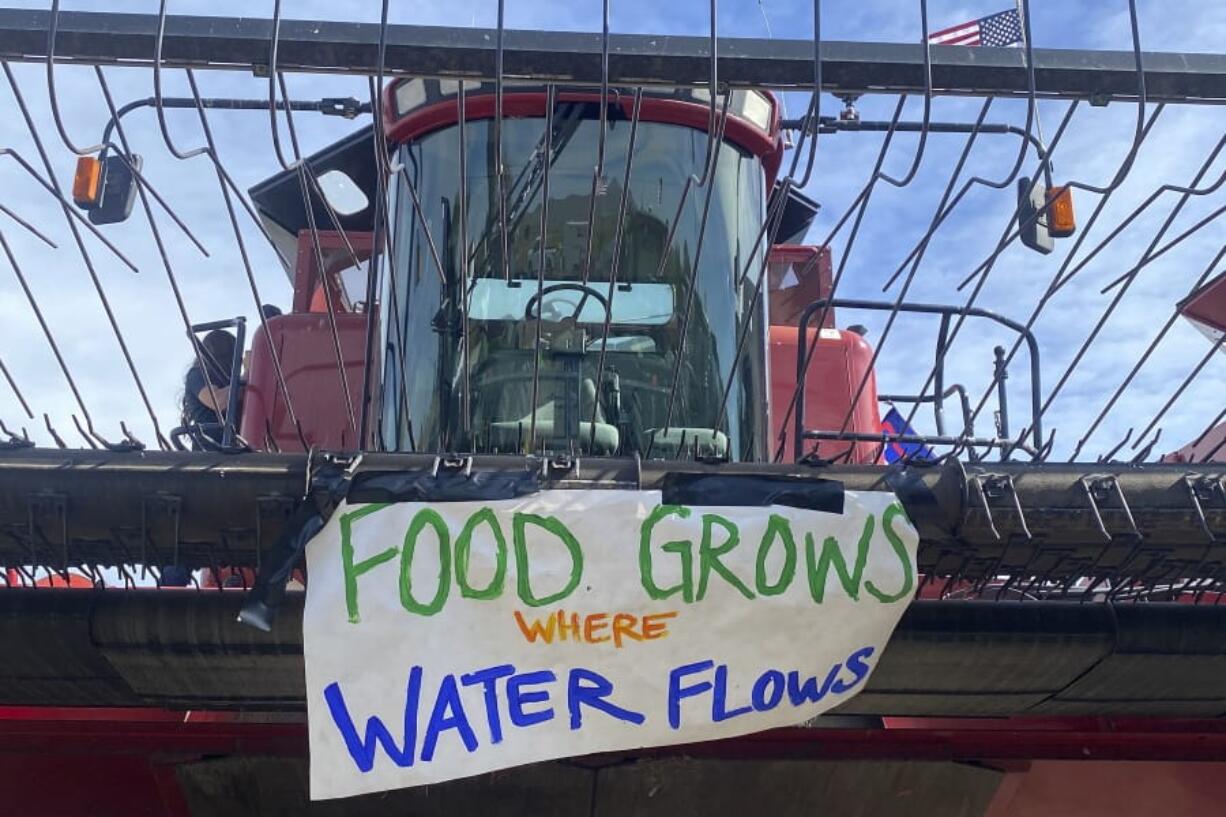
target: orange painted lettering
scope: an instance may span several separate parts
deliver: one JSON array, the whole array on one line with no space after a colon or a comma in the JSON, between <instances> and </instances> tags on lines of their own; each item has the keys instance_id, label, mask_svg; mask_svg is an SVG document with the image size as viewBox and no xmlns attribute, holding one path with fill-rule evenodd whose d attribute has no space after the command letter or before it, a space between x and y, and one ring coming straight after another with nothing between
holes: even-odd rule
<instances>
[{"instance_id":1,"label":"orange painted lettering","mask_svg":"<svg viewBox=\"0 0 1226 817\"><path fill-rule=\"evenodd\" d=\"M533 618L529 624L517 609L513 614L521 631L529 643L535 643L538 637L548 644L553 642L555 627L555 617L551 615L546 618L543 623L539 618Z\"/></svg>"},{"instance_id":2,"label":"orange painted lettering","mask_svg":"<svg viewBox=\"0 0 1226 817\"><path fill-rule=\"evenodd\" d=\"M593 633L603 630L609 626L608 621L608 614L604 613L599 613L586 616L584 626L584 640L591 644L600 643L610 640L610 636L595 637Z\"/></svg>"},{"instance_id":3,"label":"orange painted lettering","mask_svg":"<svg viewBox=\"0 0 1226 817\"><path fill-rule=\"evenodd\" d=\"M557 617L559 635L561 640L567 640L568 637L580 642L582 633L579 621L579 615L575 613L570 614L569 624L566 619L566 615L564 611L558 610Z\"/></svg>"},{"instance_id":4,"label":"orange painted lettering","mask_svg":"<svg viewBox=\"0 0 1226 817\"><path fill-rule=\"evenodd\" d=\"M637 617L631 614L625 613L618 613L614 615L612 624L613 638L616 647L621 649L623 636L636 641L641 641L643 637L636 631Z\"/></svg>"},{"instance_id":5,"label":"orange painted lettering","mask_svg":"<svg viewBox=\"0 0 1226 817\"><path fill-rule=\"evenodd\" d=\"M642 633L644 638L651 640L662 638L668 635L666 620L678 616L677 610L668 612L646 615L642 617Z\"/></svg>"}]
</instances>

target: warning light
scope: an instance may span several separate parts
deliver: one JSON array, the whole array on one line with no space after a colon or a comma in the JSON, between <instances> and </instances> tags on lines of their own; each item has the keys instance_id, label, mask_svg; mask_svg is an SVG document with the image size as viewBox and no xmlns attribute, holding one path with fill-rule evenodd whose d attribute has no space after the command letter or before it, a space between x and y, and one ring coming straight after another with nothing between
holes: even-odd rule
<instances>
[{"instance_id":1,"label":"warning light","mask_svg":"<svg viewBox=\"0 0 1226 817\"><path fill-rule=\"evenodd\" d=\"M1074 234L1076 228L1071 188L1065 185L1051 188L1046 192L1048 232L1053 238L1065 238Z\"/></svg>"},{"instance_id":2,"label":"warning light","mask_svg":"<svg viewBox=\"0 0 1226 817\"><path fill-rule=\"evenodd\" d=\"M99 159L88 156L79 157L74 177L72 192L74 202L83 209L88 209L98 204L101 192L102 170L103 165Z\"/></svg>"}]
</instances>

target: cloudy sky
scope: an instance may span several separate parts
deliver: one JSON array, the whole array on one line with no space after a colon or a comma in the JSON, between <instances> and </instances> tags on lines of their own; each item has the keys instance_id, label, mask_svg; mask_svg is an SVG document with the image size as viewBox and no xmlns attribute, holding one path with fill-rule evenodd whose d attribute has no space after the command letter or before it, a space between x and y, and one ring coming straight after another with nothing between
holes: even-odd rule
<instances>
[{"instance_id":1,"label":"cloudy sky","mask_svg":"<svg viewBox=\"0 0 1226 817\"><path fill-rule=\"evenodd\" d=\"M148 442L152 427L59 206L9 159L0 159L0 202L58 243L53 251L1 214L0 227L31 286L101 433L117 438L120 418ZM146 108L125 118L129 140L145 160L145 175L210 253L204 257L162 211L154 216L193 322L252 313L252 301L216 180L207 158L175 159L160 135L154 114ZM1220 219L1143 269L1044 417L1057 430L1057 455L1066 455L1196 280L1221 270L1226 219ZM85 246L164 430L177 424L179 395L190 352L162 261L139 207L129 222L103 231L140 269L135 274L91 236ZM843 296L893 300L899 288L881 288L923 234L964 144L964 136L934 135L927 142L913 183L902 189L879 183L853 246L845 229L833 241L836 263L846 263ZM1046 398L1113 297L1098 290L1137 263L1180 197L1167 191L1053 297L1037 323ZM79 410L7 261L0 259L0 355L40 421L28 419L7 384L0 383L0 419L48 442L40 426L43 411L73 446L70 414ZM1167 106L1077 257L1082 259L1144 199L1164 184L1190 184L1226 131L1222 108ZM1012 215L1014 192L975 187L932 240L907 297L918 302L964 302L970 292L954 288L990 255ZM1139 432L1209 349L1205 338L1180 319L1082 453L1091 459L1115 445L1132 426ZM1114 103L1106 107L1079 106L1055 154L1055 180L1107 185L1131 149L1137 113L1136 104ZM1132 45L1126 0L1034 0L1034 43L1040 47L1130 50ZM824 205L808 239L824 240L867 180L883 140L880 134L823 135L808 194ZM1186 0L1139 0L1142 47L1152 51L1221 51L1226 38L1226 4ZM1048 257L1011 246L995 265L976 303L1024 321L1075 243L1067 238ZM919 38L920 4L893 0L829 0L822 5L824 38L915 43ZM244 189L279 170L265 113L215 111L209 115L223 162ZM723 0L718 23L723 36L808 38L812 31L812 5L784 0ZM1162 419L1159 452L1176 448L1197 435L1226 402L1226 355L1218 354ZM878 373L879 389L894 393L918 390L929 371L935 322L901 318L884 347ZM55 71L56 97L68 139L79 148L95 144L108 115L94 70L63 65ZM616 32L704 34L708 23L706 0L614 0L611 17ZM75 159L52 122L45 71L40 66L12 65L12 70L61 183L69 186ZM511 0L506 11L509 27L599 31L600 2ZM966 384L976 399L990 383L993 345L1012 341L1006 333L968 322L951 355L949 380ZM393 2L392 22L486 27L495 24L496 4L490 0ZM289 304L289 282L276 257L248 221L242 231L265 302ZM283 0L285 18L378 21L380 2ZM1004 176L1018 153L1016 137L982 135L961 178ZM0 80L0 143L43 168L7 81ZM927 11L933 30L1003 9L1008 0L930 0ZM291 75L288 88L294 98L366 95L365 80ZM267 94L266 82L232 72L199 72L202 95L258 98ZM171 1L171 13L269 16L272 0ZM152 74L146 69L111 67L103 75L116 104L152 95ZM301 114L296 120L305 153L315 151L362 124ZM1166 232L1167 241L1222 206L1226 191L1190 198ZM203 144L194 112L168 112L171 140L183 151ZM1009 380L1014 432L1027 421L1026 358L1021 355ZM901 177L911 166L919 144L915 136L898 135L886 157L884 172ZM66 9L156 13L156 0L65 1ZM936 120L973 122L980 101L937 99L931 113ZM1025 124L1025 103L998 100L987 121ZM866 98L858 104L864 119L889 119L896 97ZM1051 139L1069 103L1047 101L1040 106L1043 133ZM868 314L844 314L840 323L863 322L877 342L883 321ZM1226 150L1209 163L1201 184L1206 187L1226 172ZM164 77L165 95L187 95L183 73L171 71ZM1078 219L1088 218L1099 197L1077 193ZM0 7L47 8L42 0L0 0ZM789 93L786 102L793 115L802 114L807 98ZM911 99L902 118L919 120L923 101ZM822 112L835 113L841 103L826 95ZM1030 173L1038 160L1031 151L1022 172ZM932 430L930 415L920 414L919 428ZM991 428L986 411L978 430Z\"/></svg>"}]
</instances>

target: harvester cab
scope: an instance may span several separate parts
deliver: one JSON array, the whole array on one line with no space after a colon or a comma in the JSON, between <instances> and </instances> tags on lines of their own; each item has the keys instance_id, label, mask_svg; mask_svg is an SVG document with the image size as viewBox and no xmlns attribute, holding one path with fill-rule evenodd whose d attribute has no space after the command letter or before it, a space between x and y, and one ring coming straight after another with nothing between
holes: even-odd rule
<instances>
[{"instance_id":1,"label":"harvester cab","mask_svg":"<svg viewBox=\"0 0 1226 817\"><path fill-rule=\"evenodd\" d=\"M802 308L830 293L831 259L826 249L786 244L763 247L767 218L788 225L779 238L802 237L818 206L797 191L775 185L783 149L776 98L769 93L737 90L713 100L703 91L608 89L603 105L600 92L511 85L499 96L494 85L408 78L387 87L381 138L391 145L395 208L375 212L373 132L367 129L307 160L320 179L306 213L298 170L291 169L252 188L253 200L293 266L294 311L256 330L241 436L256 447L293 450L300 430L309 445L345 448L355 439L361 378L371 376L383 386L366 442L377 435L386 450L624 456L723 461L768 461L778 445L792 458L782 415L791 411ZM872 353L862 336L834 328L834 309L827 309L820 329L811 329L811 425L841 422ZM382 250L397 256L369 308L345 293L342 272L369 264L376 233ZM875 435L881 429L872 385L856 397L852 431ZM291 418L279 389L269 339L277 350L297 416ZM378 337L376 372L363 369L367 333ZM861 442L851 461L874 462L881 447ZM833 454L837 444L825 440L817 452Z\"/></svg>"}]
</instances>

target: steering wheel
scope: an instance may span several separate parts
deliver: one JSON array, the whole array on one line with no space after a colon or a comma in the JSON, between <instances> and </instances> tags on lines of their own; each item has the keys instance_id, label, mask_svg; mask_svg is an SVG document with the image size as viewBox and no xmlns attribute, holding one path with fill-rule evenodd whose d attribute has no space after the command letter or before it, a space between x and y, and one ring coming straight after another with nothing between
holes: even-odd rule
<instances>
[{"instance_id":1,"label":"steering wheel","mask_svg":"<svg viewBox=\"0 0 1226 817\"><path fill-rule=\"evenodd\" d=\"M594 288L586 285L577 283L564 282L547 286L531 296L525 306L525 320L535 320L538 316L533 313L533 306L539 306L544 296L559 291L577 291L585 294L576 305L571 318L576 321L588 296L594 298L604 308L605 316L609 315L609 304L607 298Z\"/></svg>"}]
</instances>

